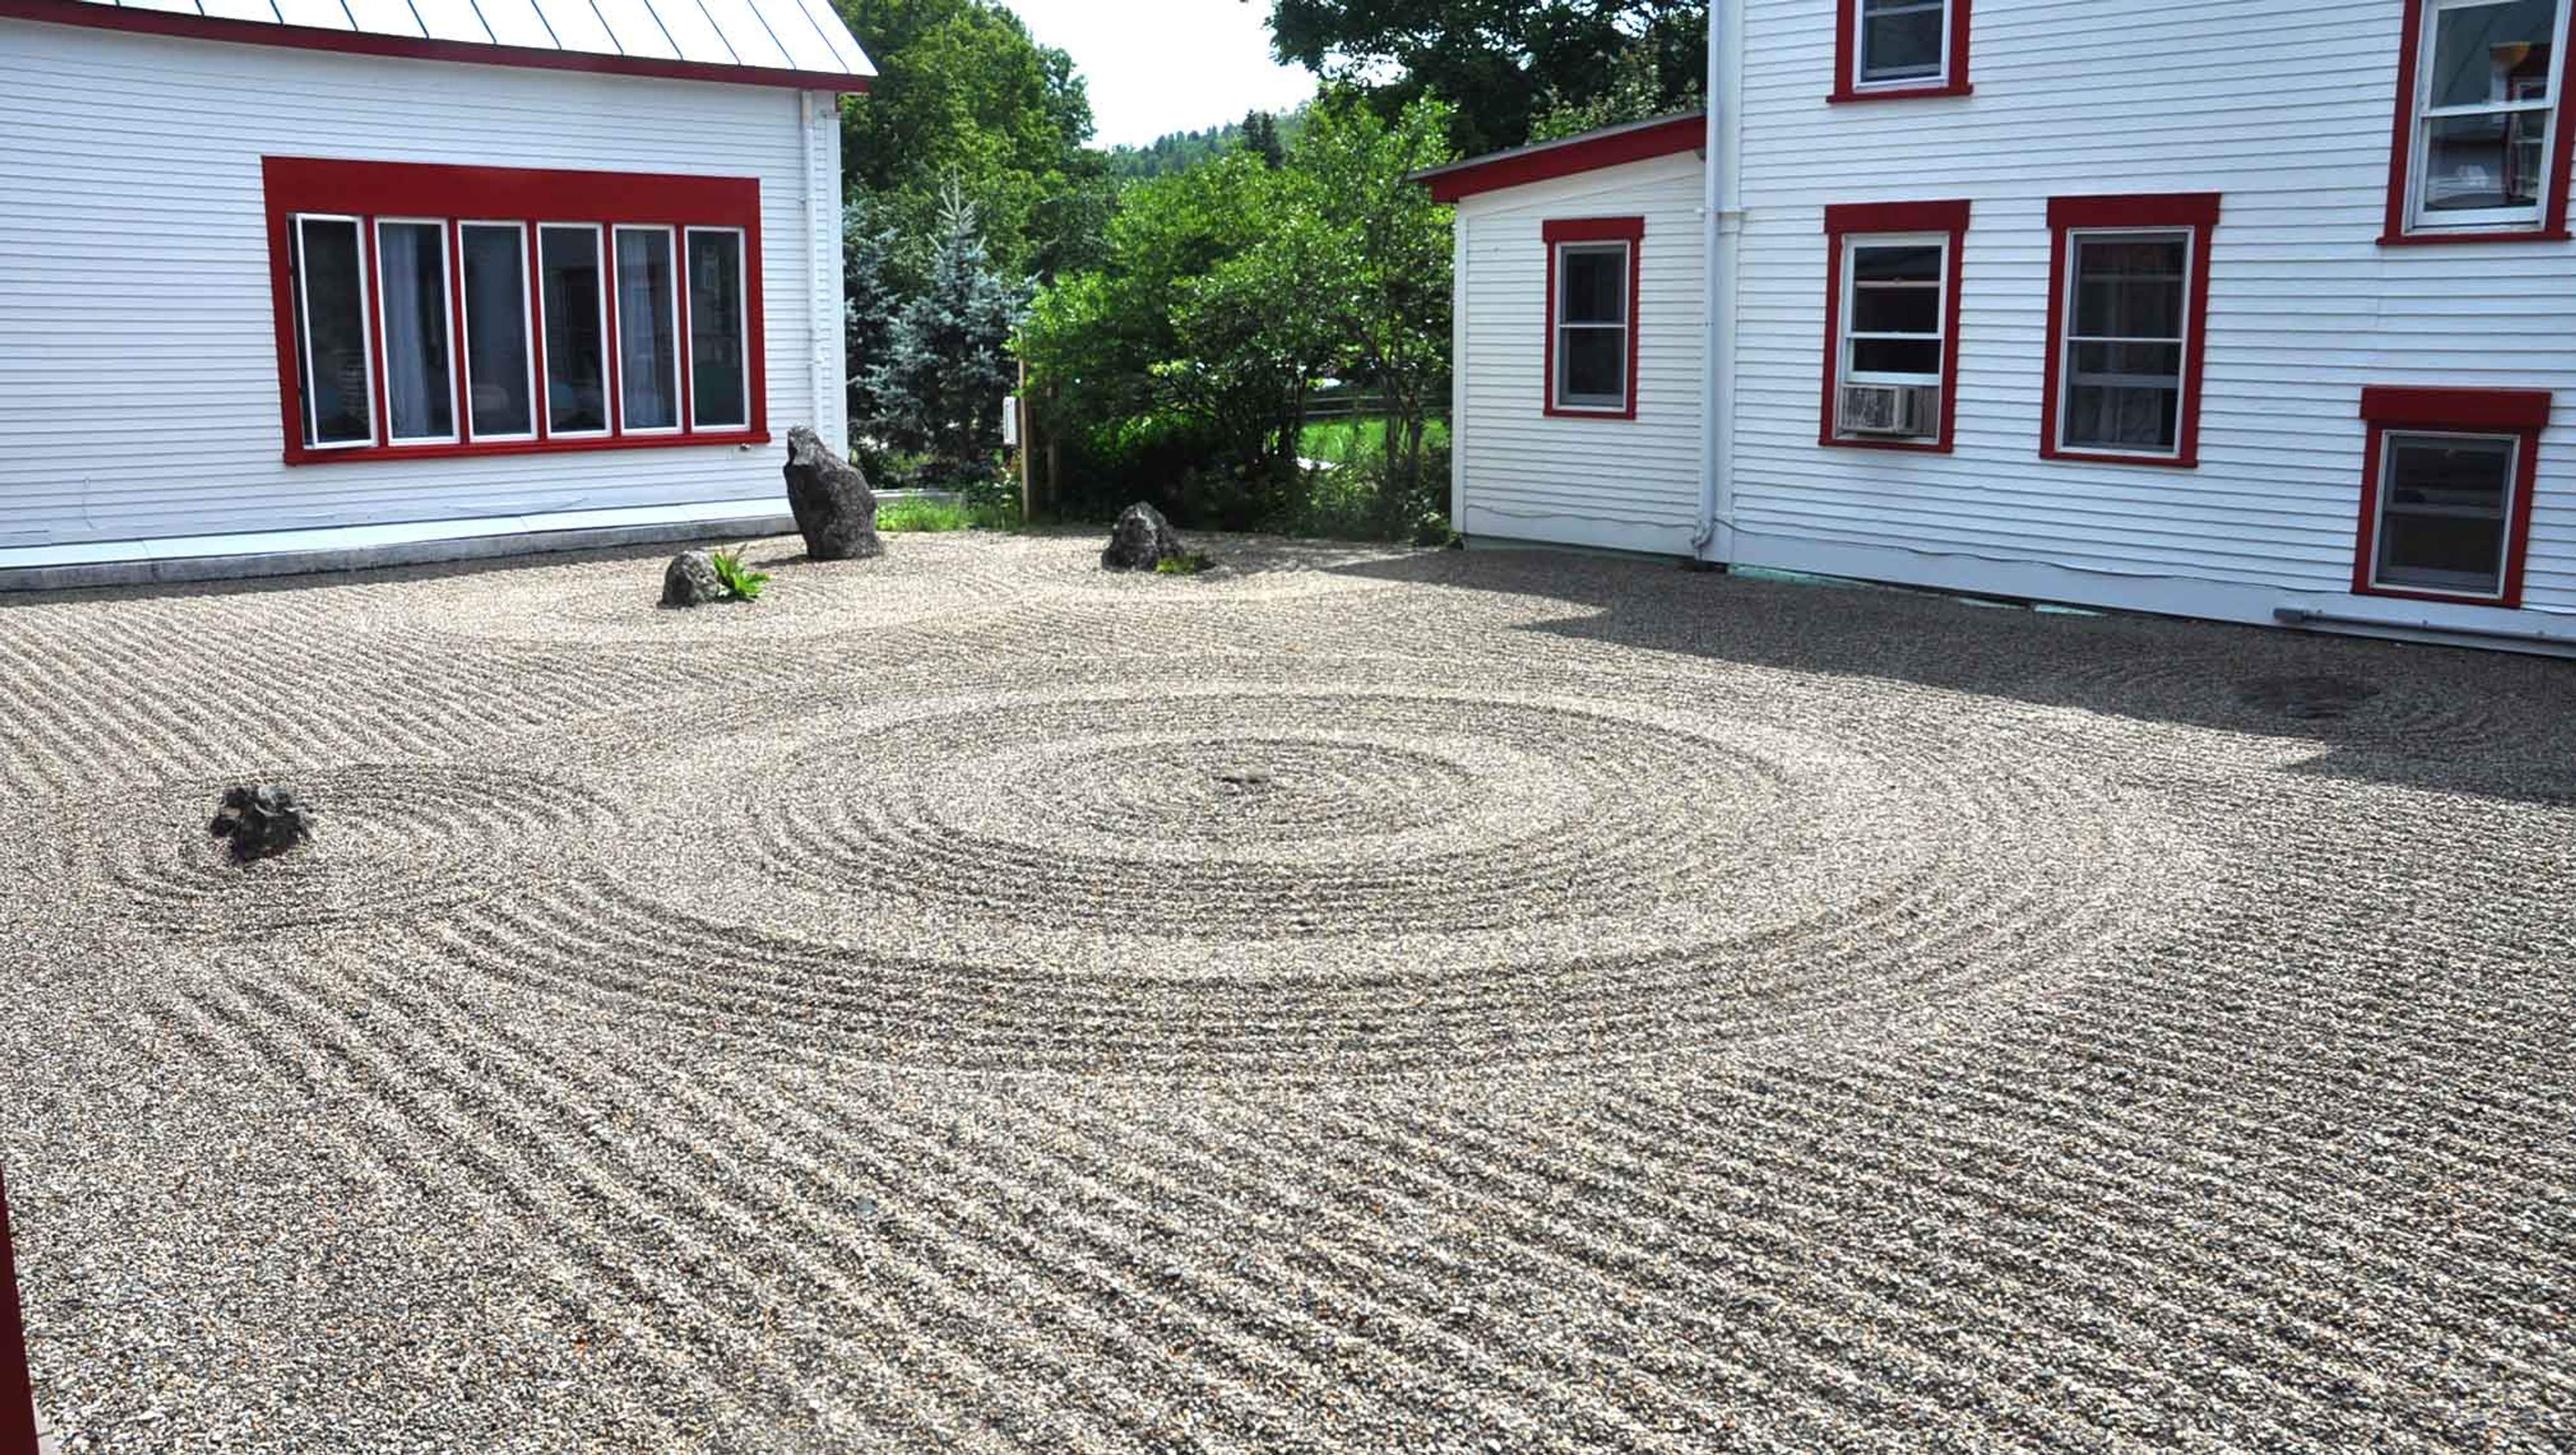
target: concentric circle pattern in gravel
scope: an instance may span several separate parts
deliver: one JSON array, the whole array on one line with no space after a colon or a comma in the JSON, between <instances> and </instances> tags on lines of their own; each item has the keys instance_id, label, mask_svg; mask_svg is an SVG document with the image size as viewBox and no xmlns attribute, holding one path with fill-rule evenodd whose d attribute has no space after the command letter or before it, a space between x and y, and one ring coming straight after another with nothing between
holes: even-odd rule
<instances>
[{"instance_id":1,"label":"concentric circle pattern in gravel","mask_svg":"<svg viewBox=\"0 0 2576 1455\"><path fill-rule=\"evenodd\" d=\"M0 771L18 847L0 860L0 1126L42 1403L78 1450L1411 1450L2571 1448L2576 1436L2576 681L2568 664L2186 624L2000 613L1912 595L1735 582L1638 562L1216 540L1222 569L1199 580L1103 578L1089 536L894 538L886 561L819 567L755 542L778 583L756 608L658 613L659 557L640 554L210 590L0 600ZM289 860L238 867L204 829L225 784L280 780L315 802L321 837Z\"/></svg>"}]
</instances>

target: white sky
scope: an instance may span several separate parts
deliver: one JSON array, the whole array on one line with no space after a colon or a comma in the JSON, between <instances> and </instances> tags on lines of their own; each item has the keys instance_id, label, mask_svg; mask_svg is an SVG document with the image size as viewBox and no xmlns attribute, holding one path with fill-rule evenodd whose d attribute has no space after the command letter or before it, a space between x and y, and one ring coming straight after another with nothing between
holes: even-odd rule
<instances>
[{"instance_id":1,"label":"white sky","mask_svg":"<svg viewBox=\"0 0 2576 1455\"><path fill-rule=\"evenodd\" d=\"M1098 127L1096 146L1142 145L1170 132L1198 130L1241 119L1249 109L1288 110L1311 97L1316 82L1308 71L1276 65L1270 54L1265 0L1007 0L1040 42L1068 51L1086 80Z\"/></svg>"}]
</instances>

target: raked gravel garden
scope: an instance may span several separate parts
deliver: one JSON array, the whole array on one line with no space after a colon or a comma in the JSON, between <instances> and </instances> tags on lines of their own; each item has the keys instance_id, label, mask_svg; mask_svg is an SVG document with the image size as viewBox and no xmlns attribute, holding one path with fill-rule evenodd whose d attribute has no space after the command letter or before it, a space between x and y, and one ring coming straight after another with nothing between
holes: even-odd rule
<instances>
[{"instance_id":1,"label":"raked gravel garden","mask_svg":"<svg viewBox=\"0 0 2576 1455\"><path fill-rule=\"evenodd\" d=\"M818 565L787 540L745 550L773 580L757 604L657 611L662 558L629 554L210 588L1 599L0 1128L39 1404L73 1450L1530 1450L2576 1448L2576 666L2551 661L1693 574L1650 562L1209 538L1203 575L1105 575L1096 535L890 537L883 559ZM206 829L228 786L290 785L314 834L281 857L238 864Z\"/></svg>"}]
</instances>

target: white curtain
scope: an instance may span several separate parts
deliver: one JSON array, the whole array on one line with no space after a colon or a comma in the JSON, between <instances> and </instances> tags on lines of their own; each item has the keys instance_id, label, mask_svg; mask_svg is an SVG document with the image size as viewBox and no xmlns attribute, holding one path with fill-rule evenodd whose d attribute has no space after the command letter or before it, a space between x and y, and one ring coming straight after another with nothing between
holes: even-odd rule
<instances>
[{"instance_id":1,"label":"white curtain","mask_svg":"<svg viewBox=\"0 0 2576 1455\"><path fill-rule=\"evenodd\" d=\"M616 240L622 388L625 422L628 428L671 428L679 424L676 402L676 340L673 336L670 243L668 234L640 231L619 233Z\"/></svg>"},{"instance_id":2,"label":"white curtain","mask_svg":"<svg viewBox=\"0 0 2576 1455\"><path fill-rule=\"evenodd\" d=\"M424 228L397 225L380 229L379 246L387 370L387 396L394 438L441 436L448 432L442 422L445 385L430 358L430 341L422 324L441 261L423 250L422 242L437 235Z\"/></svg>"}]
</instances>

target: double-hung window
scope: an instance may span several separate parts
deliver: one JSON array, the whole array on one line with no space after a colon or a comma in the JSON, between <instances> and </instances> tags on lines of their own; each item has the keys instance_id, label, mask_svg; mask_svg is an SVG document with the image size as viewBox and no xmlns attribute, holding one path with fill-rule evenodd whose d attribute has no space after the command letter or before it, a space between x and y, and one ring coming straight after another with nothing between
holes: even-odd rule
<instances>
[{"instance_id":1,"label":"double-hung window","mask_svg":"<svg viewBox=\"0 0 2576 1455\"><path fill-rule=\"evenodd\" d=\"M1827 209L1828 275L1825 395L1822 444L1946 451L1952 446L1963 247L1971 204L1959 202L1840 205Z\"/></svg>"},{"instance_id":2,"label":"double-hung window","mask_svg":"<svg viewBox=\"0 0 2576 1455\"><path fill-rule=\"evenodd\" d=\"M1847 101L1969 94L1968 49L1970 33L1970 0L1838 0L1835 86L1830 99Z\"/></svg>"},{"instance_id":3,"label":"double-hung window","mask_svg":"<svg viewBox=\"0 0 2576 1455\"><path fill-rule=\"evenodd\" d=\"M2044 384L2043 455L2186 467L2197 464L2198 418L2212 238L2220 206L2215 193L2164 196L2060 198L2050 204L2054 249L2048 366Z\"/></svg>"},{"instance_id":4,"label":"double-hung window","mask_svg":"<svg viewBox=\"0 0 2576 1455\"><path fill-rule=\"evenodd\" d=\"M264 164L279 322L279 346L289 462L700 443L752 444L765 439L757 276L759 185L753 181L268 158Z\"/></svg>"},{"instance_id":5,"label":"double-hung window","mask_svg":"<svg viewBox=\"0 0 2576 1455\"><path fill-rule=\"evenodd\" d=\"M2551 398L2547 392L2440 388L2369 388L2363 393L2362 414L2369 428L2354 581L2355 592L2512 607L2519 604L2541 430L2548 424Z\"/></svg>"},{"instance_id":6,"label":"double-hung window","mask_svg":"<svg viewBox=\"0 0 2576 1455\"><path fill-rule=\"evenodd\" d=\"M2568 112L2560 103L2570 6L2567 0L2415 0L2408 6L2386 240L2396 242L2566 237Z\"/></svg>"},{"instance_id":7,"label":"double-hung window","mask_svg":"<svg viewBox=\"0 0 2576 1455\"><path fill-rule=\"evenodd\" d=\"M1637 412L1639 297L1643 221L1640 217L1549 221L1543 230L1548 253L1548 325L1545 408L1549 415L1634 419Z\"/></svg>"}]
</instances>

